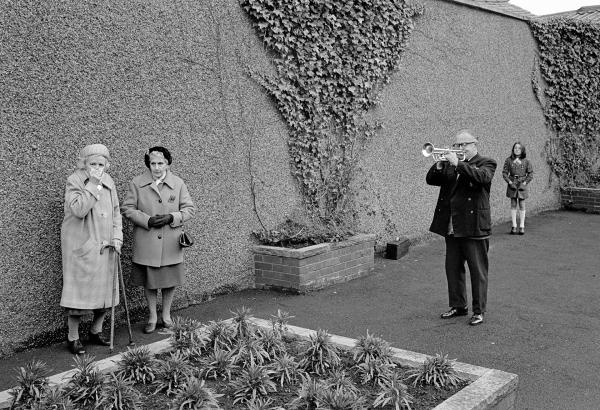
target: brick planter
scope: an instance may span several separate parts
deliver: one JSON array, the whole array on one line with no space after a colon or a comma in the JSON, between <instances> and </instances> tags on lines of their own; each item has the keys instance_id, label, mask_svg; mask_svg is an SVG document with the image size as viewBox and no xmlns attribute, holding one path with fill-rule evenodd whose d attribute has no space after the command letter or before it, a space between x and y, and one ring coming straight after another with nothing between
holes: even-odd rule
<instances>
[{"instance_id":1,"label":"brick planter","mask_svg":"<svg viewBox=\"0 0 600 410\"><path fill-rule=\"evenodd\" d=\"M256 246L252 249L254 253L255 287L260 288L288 290L298 292L303 292L322 288L331 284L343 282L366 275L374 268L374 254L375 234L360 234L352 237L345 241L333 243L325 243L297 249L293 249L269 246Z\"/></svg>"},{"instance_id":2,"label":"brick planter","mask_svg":"<svg viewBox=\"0 0 600 410\"><path fill-rule=\"evenodd\" d=\"M560 189L562 207L566 209L580 210L592 213L600 213L600 189L594 188L565 187Z\"/></svg>"}]
</instances>

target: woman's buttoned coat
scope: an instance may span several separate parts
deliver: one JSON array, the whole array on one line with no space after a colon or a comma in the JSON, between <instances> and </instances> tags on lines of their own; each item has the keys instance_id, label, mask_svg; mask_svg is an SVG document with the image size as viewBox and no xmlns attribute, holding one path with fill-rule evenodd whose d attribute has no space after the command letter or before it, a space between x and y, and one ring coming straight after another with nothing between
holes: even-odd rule
<instances>
[{"instance_id":1,"label":"woman's buttoned coat","mask_svg":"<svg viewBox=\"0 0 600 410\"><path fill-rule=\"evenodd\" d=\"M85 170L79 170L68 177L65 190L64 217L61 229L61 241L63 276L63 287L60 305L67 308L78 309L98 309L112 306L112 288L115 265L114 252L107 249L100 253L103 245L111 244L113 239L122 240L122 219L119 209L119 203L114 182L108 174L104 174L101 185L92 184ZM119 303L117 296L115 305ZM116 290L118 296L118 286Z\"/></svg>"},{"instance_id":2,"label":"woman's buttoned coat","mask_svg":"<svg viewBox=\"0 0 600 410\"><path fill-rule=\"evenodd\" d=\"M183 261L183 249L179 244L179 238L185 222L192 218L195 212L195 207L184 181L169 170L163 181L163 186L159 190L148 169L144 174L137 176L130 182L128 191L121 207L122 214L134 224L133 262L142 265L156 267L179 264ZM160 228L151 228L147 225L151 216L169 214L173 215L173 222Z\"/></svg>"}]
</instances>

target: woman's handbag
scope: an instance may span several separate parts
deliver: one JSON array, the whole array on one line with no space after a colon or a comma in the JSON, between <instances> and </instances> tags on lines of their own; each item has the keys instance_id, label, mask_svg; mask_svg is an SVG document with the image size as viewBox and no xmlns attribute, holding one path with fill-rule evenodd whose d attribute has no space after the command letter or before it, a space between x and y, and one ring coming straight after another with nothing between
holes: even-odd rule
<instances>
[{"instance_id":1,"label":"woman's handbag","mask_svg":"<svg viewBox=\"0 0 600 410\"><path fill-rule=\"evenodd\" d=\"M184 230L182 230L182 231L179 238L179 243L180 247L185 248L192 246L194 244L194 240L193 237Z\"/></svg>"}]
</instances>

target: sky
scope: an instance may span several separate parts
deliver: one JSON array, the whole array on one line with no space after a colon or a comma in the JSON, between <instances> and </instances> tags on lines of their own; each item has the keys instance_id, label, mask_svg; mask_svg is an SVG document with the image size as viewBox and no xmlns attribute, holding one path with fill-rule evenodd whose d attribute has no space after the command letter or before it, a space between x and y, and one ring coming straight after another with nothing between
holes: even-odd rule
<instances>
[{"instance_id":1,"label":"sky","mask_svg":"<svg viewBox=\"0 0 600 410\"><path fill-rule=\"evenodd\" d=\"M509 2L530 12L537 15L541 15L550 14L579 9L581 7L595 5L600 5L600 0L510 0Z\"/></svg>"}]
</instances>

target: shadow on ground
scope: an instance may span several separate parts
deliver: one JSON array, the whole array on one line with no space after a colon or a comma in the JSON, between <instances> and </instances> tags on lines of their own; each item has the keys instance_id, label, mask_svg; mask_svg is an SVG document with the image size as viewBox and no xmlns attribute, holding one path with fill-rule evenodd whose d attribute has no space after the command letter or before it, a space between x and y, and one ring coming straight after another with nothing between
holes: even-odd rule
<instances>
[{"instance_id":1,"label":"shadow on ground","mask_svg":"<svg viewBox=\"0 0 600 410\"><path fill-rule=\"evenodd\" d=\"M218 297L206 303L178 311L178 315L205 321L228 318L232 311L242 306L251 307L255 316L267 319L280 308L296 316L290 324L314 329L323 328L331 333L355 338L368 332L382 336L396 347L426 354L442 352L459 361L519 374L517 409L596 409L600 400L600 309L597 302L600 294L600 215L555 210L528 218L527 231L523 236L508 235L509 225L496 226L491 240L488 309L483 326L473 327L467 325L468 316L442 321L438 314L447 308L446 285L443 269L444 241L439 240L411 248L409 253L398 261L376 258L375 269L370 276L304 295L289 295L267 291L249 290ZM14 369L33 358L44 360L56 373L71 369L73 361L64 343L19 353L0 360L0 391L14 386ZM134 339L139 346L168 336L158 333L146 335L141 333L143 322L134 325ZM116 352L125 350L128 342L127 328L118 328L116 336ZM88 351L98 359L109 356L107 348L93 347Z\"/></svg>"}]
</instances>

